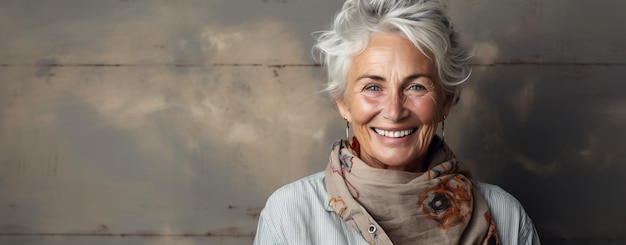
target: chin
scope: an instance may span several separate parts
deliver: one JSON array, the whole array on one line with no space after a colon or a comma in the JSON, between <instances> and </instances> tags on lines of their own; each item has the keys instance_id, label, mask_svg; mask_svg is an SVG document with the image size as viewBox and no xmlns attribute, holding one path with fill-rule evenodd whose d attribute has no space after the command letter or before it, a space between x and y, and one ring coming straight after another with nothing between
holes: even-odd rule
<instances>
[{"instance_id":1,"label":"chin","mask_svg":"<svg viewBox=\"0 0 626 245\"><path fill-rule=\"evenodd\" d=\"M418 156L414 156L415 152L411 151L407 151L401 150L402 151L394 150L386 152L385 156L378 158L382 164L383 164L388 168L397 169L401 169L410 168L412 164L416 163Z\"/></svg>"}]
</instances>

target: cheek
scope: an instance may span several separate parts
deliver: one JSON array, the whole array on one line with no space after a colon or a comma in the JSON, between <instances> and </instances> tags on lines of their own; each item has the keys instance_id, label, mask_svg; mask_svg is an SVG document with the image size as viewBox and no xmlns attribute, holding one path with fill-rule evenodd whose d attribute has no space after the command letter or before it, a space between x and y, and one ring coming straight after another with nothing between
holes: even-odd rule
<instances>
[{"instance_id":1,"label":"cheek","mask_svg":"<svg viewBox=\"0 0 626 245\"><path fill-rule=\"evenodd\" d=\"M377 111L380 106L380 102L374 98L364 97L356 97L352 99L353 103L351 105L351 114L353 123L358 124L364 124L368 122L375 116Z\"/></svg>"},{"instance_id":2,"label":"cheek","mask_svg":"<svg viewBox=\"0 0 626 245\"><path fill-rule=\"evenodd\" d=\"M422 123L427 124L432 124L436 123L437 115L437 102L436 97L428 94L421 97L411 100L412 109L411 109L413 113L417 116Z\"/></svg>"}]
</instances>

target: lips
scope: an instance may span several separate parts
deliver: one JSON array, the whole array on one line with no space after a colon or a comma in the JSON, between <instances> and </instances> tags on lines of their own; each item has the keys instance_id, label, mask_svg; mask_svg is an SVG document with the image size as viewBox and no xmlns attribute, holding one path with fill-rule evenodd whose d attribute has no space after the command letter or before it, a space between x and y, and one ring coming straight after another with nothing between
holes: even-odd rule
<instances>
[{"instance_id":1,"label":"lips","mask_svg":"<svg viewBox=\"0 0 626 245\"><path fill-rule=\"evenodd\" d=\"M393 130L384 130L376 128L374 128L374 131L378 134L382 136L394 138L401 138L409 135L415 132L416 130L416 128L409 129L405 130L391 131Z\"/></svg>"}]
</instances>

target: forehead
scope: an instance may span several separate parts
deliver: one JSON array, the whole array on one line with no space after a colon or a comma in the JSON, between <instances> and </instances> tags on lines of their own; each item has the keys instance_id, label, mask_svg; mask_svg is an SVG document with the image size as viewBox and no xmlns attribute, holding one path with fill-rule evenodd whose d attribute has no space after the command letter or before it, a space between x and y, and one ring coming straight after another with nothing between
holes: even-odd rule
<instances>
[{"instance_id":1,"label":"forehead","mask_svg":"<svg viewBox=\"0 0 626 245\"><path fill-rule=\"evenodd\" d=\"M384 72L393 70L396 72L400 71L414 73L414 72L425 73L430 73L434 72L434 64L430 58L425 55L410 41L402 35L389 33L376 33L371 36L368 44L363 51L353 57L353 61L349 73L357 73L377 71L378 72Z\"/></svg>"}]
</instances>

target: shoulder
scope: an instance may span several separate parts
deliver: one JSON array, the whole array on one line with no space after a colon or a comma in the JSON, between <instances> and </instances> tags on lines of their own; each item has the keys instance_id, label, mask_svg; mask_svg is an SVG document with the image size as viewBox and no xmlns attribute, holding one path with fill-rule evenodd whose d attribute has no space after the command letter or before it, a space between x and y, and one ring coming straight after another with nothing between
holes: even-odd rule
<instances>
[{"instance_id":1,"label":"shoulder","mask_svg":"<svg viewBox=\"0 0 626 245\"><path fill-rule=\"evenodd\" d=\"M268 199L266 204L266 208L292 206L303 208L316 204L323 203L325 202L326 194L324 183L324 172L319 172L288 184L276 190Z\"/></svg>"},{"instance_id":2,"label":"shoulder","mask_svg":"<svg viewBox=\"0 0 626 245\"><path fill-rule=\"evenodd\" d=\"M522 207L518 200L513 196L500 187L496 185L480 182L475 182L475 184L478 189L483 195L483 196L487 201L490 205L491 208L492 205L501 206L506 206L515 209L522 208Z\"/></svg>"},{"instance_id":3,"label":"shoulder","mask_svg":"<svg viewBox=\"0 0 626 245\"><path fill-rule=\"evenodd\" d=\"M539 244L539 239L535 228L529 216L528 216L520 202L513 196L498 186L480 182L475 182L476 186L486 200L489 206L492 218L494 219L502 244Z\"/></svg>"},{"instance_id":4,"label":"shoulder","mask_svg":"<svg viewBox=\"0 0 626 245\"><path fill-rule=\"evenodd\" d=\"M308 221L318 219L326 213L325 206L325 196L326 195L324 184L324 172L317 173L288 184L276 190L268 199L260 215L260 220L273 226L272 232L276 236L287 241L291 240L295 234L305 234L309 226Z\"/></svg>"},{"instance_id":5,"label":"shoulder","mask_svg":"<svg viewBox=\"0 0 626 245\"><path fill-rule=\"evenodd\" d=\"M308 221L324 213L323 197L325 190L323 183L324 173L317 173L283 186L270 195L263 210L261 211L256 235L254 240L254 244L289 244L296 240L306 240L306 235L308 228ZM298 236L305 235L302 237Z\"/></svg>"},{"instance_id":6,"label":"shoulder","mask_svg":"<svg viewBox=\"0 0 626 245\"><path fill-rule=\"evenodd\" d=\"M324 172L319 172L286 185L278 189L269 197L265 206L261 212L254 244L358 244L359 235L342 222L327 205L328 196L326 190L324 180L325 176Z\"/></svg>"}]
</instances>

